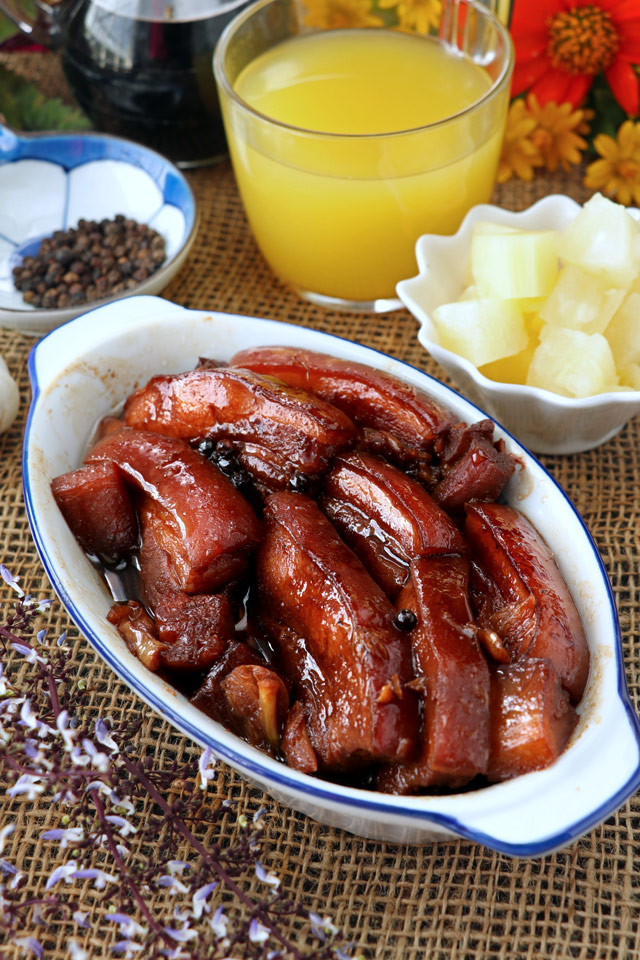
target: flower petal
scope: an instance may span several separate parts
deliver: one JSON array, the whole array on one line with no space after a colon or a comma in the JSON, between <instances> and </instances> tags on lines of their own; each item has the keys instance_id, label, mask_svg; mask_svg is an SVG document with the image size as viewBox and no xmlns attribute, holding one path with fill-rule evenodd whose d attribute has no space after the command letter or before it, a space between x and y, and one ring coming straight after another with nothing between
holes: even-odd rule
<instances>
[{"instance_id":1,"label":"flower petal","mask_svg":"<svg viewBox=\"0 0 640 960\"><path fill-rule=\"evenodd\" d=\"M599 0L599 5L610 12L615 23L623 23L640 20L640 13L637 0Z\"/></svg>"},{"instance_id":2,"label":"flower petal","mask_svg":"<svg viewBox=\"0 0 640 960\"><path fill-rule=\"evenodd\" d=\"M537 29L546 29L547 19L570 5L560 0L539 0L534 4L529 0L516 0L513 7L511 23L511 31L529 33Z\"/></svg>"},{"instance_id":3,"label":"flower petal","mask_svg":"<svg viewBox=\"0 0 640 960\"><path fill-rule=\"evenodd\" d=\"M627 114L634 116L638 113L639 102L638 79L631 65L618 58L605 72L605 77L617 101Z\"/></svg>"},{"instance_id":4,"label":"flower petal","mask_svg":"<svg viewBox=\"0 0 640 960\"><path fill-rule=\"evenodd\" d=\"M513 74L511 92L511 96L514 97L526 91L549 71L549 65L546 59L541 57L535 60L531 60L523 64L516 63Z\"/></svg>"},{"instance_id":5,"label":"flower petal","mask_svg":"<svg viewBox=\"0 0 640 960\"><path fill-rule=\"evenodd\" d=\"M576 76L571 78L570 84L565 96L565 100L577 107L581 104L591 87L593 79L591 76Z\"/></svg>"}]
</instances>

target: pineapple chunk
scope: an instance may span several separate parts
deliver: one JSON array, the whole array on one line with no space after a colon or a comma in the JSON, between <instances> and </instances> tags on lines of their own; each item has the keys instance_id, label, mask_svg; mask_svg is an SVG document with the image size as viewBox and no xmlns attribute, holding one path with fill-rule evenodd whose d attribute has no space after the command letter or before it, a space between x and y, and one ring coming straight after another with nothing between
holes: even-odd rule
<instances>
[{"instance_id":1,"label":"pineapple chunk","mask_svg":"<svg viewBox=\"0 0 640 960\"><path fill-rule=\"evenodd\" d=\"M500 382L525 385L528 371L535 350L538 344L537 338L530 338L525 348L515 355L494 361L479 367L480 372L489 379Z\"/></svg>"},{"instance_id":2,"label":"pineapple chunk","mask_svg":"<svg viewBox=\"0 0 640 960\"><path fill-rule=\"evenodd\" d=\"M547 296L554 285L558 271L558 259L556 250L557 232L552 230L542 231L526 231L491 233L476 232L471 243L471 270L475 284L483 297L510 299L535 298Z\"/></svg>"},{"instance_id":3,"label":"pineapple chunk","mask_svg":"<svg viewBox=\"0 0 640 960\"><path fill-rule=\"evenodd\" d=\"M612 350L616 364L620 367L630 363L640 363L640 293L632 292L628 296L611 321L606 331L606 335Z\"/></svg>"},{"instance_id":4,"label":"pineapple chunk","mask_svg":"<svg viewBox=\"0 0 640 960\"><path fill-rule=\"evenodd\" d=\"M555 326L579 330L588 334L603 333L612 317L624 299L627 291L616 288L607 289L607 283L604 277L590 274L576 266L570 264L561 270L555 285L540 312L541 321Z\"/></svg>"},{"instance_id":5,"label":"pineapple chunk","mask_svg":"<svg viewBox=\"0 0 640 960\"><path fill-rule=\"evenodd\" d=\"M545 324L538 313L525 313L525 325L529 336L534 338L537 340Z\"/></svg>"},{"instance_id":6,"label":"pineapple chunk","mask_svg":"<svg viewBox=\"0 0 640 960\"><path fill-rule=\"evenodd\" d=\"M513 300L523 313L527 315L532 314L537 314L543 306L546 301L546 297L531 297L527 298L520 298Z\"/></svg>"},{"instance_id":7,"label":"pineapple chunk","mask_svg":"<svg viewBox=\"0 0 640 960\"><path fill-rule=\"evenodd\" d=\"M586 334L581 331L547 325L542 331L540 344L535 351L530 366L526 381L528 385L546 389L564 396L580 398L608 391L617 387L618 381L613 356L607 340L600 334Z\"/></svg>"},{"instance_id":8,"label":"pineapple chunk","mask_svg":"<svg viewBox=\"0 0 640 960\"><path fill-rule=\"evenodd\" d=\"M442 305L434 311L433 317L442 346L464 357L477 367L518 353L526 347L528 341L522 313L512 302L490 299L477 299Z\"/></svg>"},{"instance_id":9,"label":"pineapple chunk","mask_svg":"<svg viewBox=\"0 0 640 960\"><path fill-rule=\"evenodd\" d=\"M458 299L460 301L470 300L474 300L478 299L478 292L475 286L471 285L464 288Z\"/></svg>"},{"instance_id":10,"label":"pineapple chunk","mask_svg":"<svg viewBox=\"0 0 640 960\"><path fill-rule=\"evenodd\" d=\"M634 390L640 391L640 364L636 363L630 363L619 369L619 377L621 386Z\"/></svg>"},{"instance_id":11,"label":"pineapple chunk","mask_svg":"<svg viewBox=\"0 0 640 960\"><path fill-rule=\"evenodd\" d=\"M565 263L571 263L590 273L605 276L607 286L630 287L640 267L640 260L637 249L638 225L622 206L597 193L583 207L576 217L560 235L558 246L558 254Z\"/></svg>"}]
</instances>

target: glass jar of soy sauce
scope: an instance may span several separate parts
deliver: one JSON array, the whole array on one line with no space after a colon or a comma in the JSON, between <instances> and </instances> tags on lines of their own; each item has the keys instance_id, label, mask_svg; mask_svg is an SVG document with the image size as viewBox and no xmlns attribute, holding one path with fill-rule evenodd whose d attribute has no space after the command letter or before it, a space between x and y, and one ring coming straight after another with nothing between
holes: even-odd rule
<instances>
[{"instance_id":1,"label":"glass jar of soy sauce","mask_svg":"<svg viewBox=\"0 0 640 960\"><path fill-rule=\"evenodd\" d=\"M55 6L39 2L36 23L27 20L19 0L0 0L0 7L26 31L46 40L59 51L69 86L96 129L135 140L156 150L184 167L209 163L227 152L212 65L213 50L224 27L249 0L64 0Z\"/></svg>"}]
</instances>

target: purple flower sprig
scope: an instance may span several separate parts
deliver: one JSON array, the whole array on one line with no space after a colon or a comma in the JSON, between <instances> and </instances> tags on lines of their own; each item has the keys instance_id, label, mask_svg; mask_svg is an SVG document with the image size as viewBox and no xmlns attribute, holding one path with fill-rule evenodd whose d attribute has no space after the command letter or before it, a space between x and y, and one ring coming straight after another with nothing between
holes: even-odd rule
<instances>
[{"instance_id":1,"label":"purple flower sprig","mask_svg":"<svg viewBox=\"0 0 640 960\"><path fill-rule=\"evenodd\" d=\"M134 742L141 721L110 722L99 716L69 654L65 633L51 643L39 625L52 601L30 598L5 566L0 563L0 577L18 596L0 628L0 781L16 803L50 799L52 810L60 811L59 824L40 833L44 841L57 844L63 857L41 888L31 894L25 874L3 853L15 833L12 822L0 827L0 932L26 956L43 956L39 930L73 930L66 943L71 960L89 960L81 941L88 932L118 936L111 948L114 956L198 960L232 957L236 960L354 960L354 953L333 923L283 893L279 877L264 865L264 810L251 818L239 813L237 837L231 845L215 828L233 812L229 801L207 803L206 790L218 773L209 748L197 760L158 767L151 756L135 757ZM24 669L8 673L21 660Z\"/></svg>"}]
</instances>

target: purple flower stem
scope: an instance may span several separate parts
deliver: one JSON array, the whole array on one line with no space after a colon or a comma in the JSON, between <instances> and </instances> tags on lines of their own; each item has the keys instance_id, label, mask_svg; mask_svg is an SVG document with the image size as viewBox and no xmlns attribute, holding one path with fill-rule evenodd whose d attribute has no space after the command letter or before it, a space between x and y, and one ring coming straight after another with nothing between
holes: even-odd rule
<instances>
[{"instance_id":1,"label":"purple flower stem","mask_svg":"<svg viewBox=\"0 0 640 960\"><path fill-rule=\"evenodd\" d=\"M293 944L282 935L271 919L235 882L216 858L212 857L205 847L189 829L181 818L174 813L171 807L152 782L139 767L123 756L123 763L132 775L138 779L148 792L151 797L163 811L176 830L183 836L227 887L251 912L252 916L258 916L260 920L269 930L272 936L280 942L295 960L302 960L302 955Z\"/></svg>"},{"instance_id":2,"label":"purple flower stem","mask_svg":"<svg viewBox=\"0 0 640 960\"><path fill-rule=\"evenodd\" d=\"M147 906L136 884L131 878L127 869L117 849L113 836L111 825L106 818L104 807L97 791L91 789L90 794L96 809L102 827L105 833L109 849L119 871L121 879L125 882L142 913L153 930L166 944L173 948L175 944L155 918Z\"/></svg>"},{"instance_id":3,"label":"purple flower stem","mask_svg":"<svg viewBox=\"0 0 640 960\"><path fill-rule=\"evenodd\" d=\"M26 646L32 646L28 641L10 631L6 626L0 624L0 636L4 637L8 642L13 643L18 643L23 644Z\"/></svg>"},{"instance_id":4,"label":"purple flower stem","mask_svg":"<svg viewBox=\"0 0 640 960\"><path fill-rule=\"evenodd\" d=\"M57 688L55 682L53 674L49 671L47 671L47 679L50 699L55 718L57 718L61 712Z\"/></svg>"},{"instance_id":5,"label":"purple flower stem","mask_svg":"<svg viewBox=\"0 0 640 960\"><path fill-rule=\"evenodd\" d=\"M21 764L11 755L3 752L0 756L0 759L9 766L16 772L21 774L34 775L51 784L55 784L61 780L65 780L72 779L99 780L106 783L111 783L109 775L101 773L92 768L89 769L77 768L66 770L34 772L34 768Z\"/></svg>"}]
</instances>

